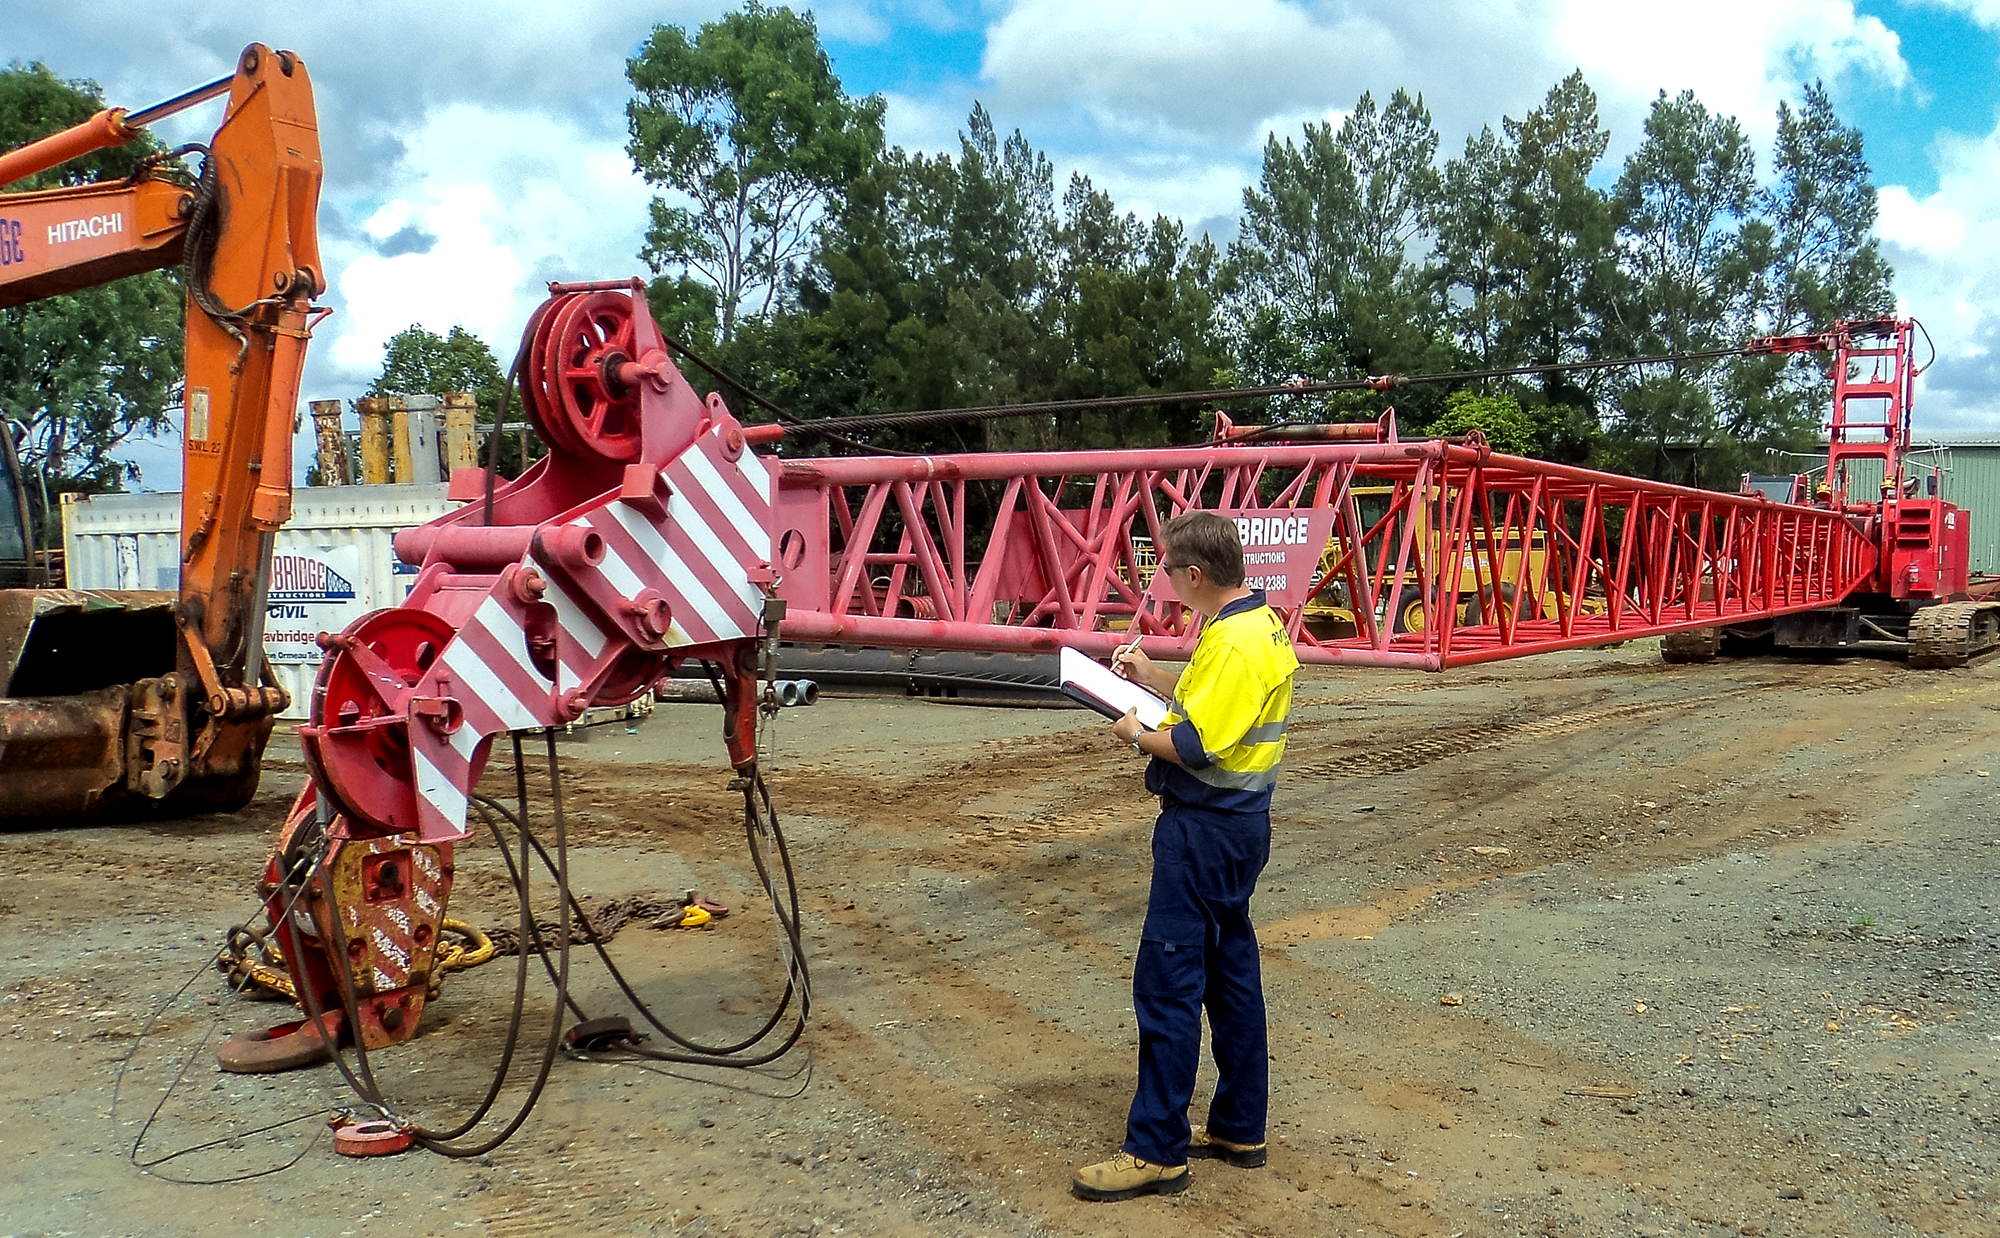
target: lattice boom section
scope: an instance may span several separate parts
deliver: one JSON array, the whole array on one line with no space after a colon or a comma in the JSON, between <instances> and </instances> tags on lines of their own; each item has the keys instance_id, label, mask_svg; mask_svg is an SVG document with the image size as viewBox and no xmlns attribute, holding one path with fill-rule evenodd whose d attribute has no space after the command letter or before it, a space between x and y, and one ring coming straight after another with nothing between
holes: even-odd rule
<instances>
[{"instance_id":1,"label":"lattice boom section","mask_svg":"<svg viewBox=\"0 0 2000 1238\"><path fill-rule=\"evenodd\" d=\"M1877 552L1860 526L1838 513L1615 476L1438 442L1353 445L1221 446L1175 449L789 461L782 467L775 534L788 638L950 649L1050 650L1064 643L1103 653L1141 631L1165 655L1189 648L1193 629L1152 560L1164 521L1189 508L1215 509L1244 521L1253 577L1286 615L1303 661L1442 668L1834 605L1868 578Z\"/></svg>"}]
</instances>

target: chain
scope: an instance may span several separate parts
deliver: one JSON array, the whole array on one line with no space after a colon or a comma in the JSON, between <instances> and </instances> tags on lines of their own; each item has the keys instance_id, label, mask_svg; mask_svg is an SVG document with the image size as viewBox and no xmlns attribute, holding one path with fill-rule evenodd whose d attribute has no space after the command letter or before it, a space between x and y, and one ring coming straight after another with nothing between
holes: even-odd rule
<instances>
[{"instance_id":1,"label":"chain","mask_svg":"<svg viewBox=\"0 0 2000 1238\"><path fill-rule=\"evenodd\" d=\"M226 975L231 988L239 992L298 1000L281 948L269 939L268 929L253 921L231 928L225 948L217 955L216 967ZM499 954L493 936L463 922L447 918L441 922L443 931L458 936L462 941L440 941L435 954L427 996L435 998L440 990L443 972L474 968Z\"/></svg>"}]
</instances>

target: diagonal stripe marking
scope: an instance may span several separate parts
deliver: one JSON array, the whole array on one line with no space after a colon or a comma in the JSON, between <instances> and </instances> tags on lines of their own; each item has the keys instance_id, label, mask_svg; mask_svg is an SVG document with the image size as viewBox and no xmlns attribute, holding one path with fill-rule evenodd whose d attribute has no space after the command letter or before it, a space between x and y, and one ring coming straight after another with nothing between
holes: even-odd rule
<instances>
[{"instance_id":1,"label":"diagonal stripe marking","mask_svg":"<svg viewBox=\"0 0 2000 1238\"><path fill-rule=\"evenodd\" d=\"M677 494L669 504L669 518L727 585L731 593L724 595L741 604L744 616L754 625L758 592L749 582L744 565L726 548L704 520L696 507ZM737 635L747 635L751 629L739 619L729 625Z\"/></svg>"},{"instance_id":2,"label":"diagonal stripe marking","mask_svg":"<svg viewBox=\"0 0 2000 1238\"><path fill-rule=\"evenodd\" d=\"M717 469L699 443L696 449L685 453L683 458L702 491L716 506L724 518L733 526L747 547L755 554L761 545L768 546L769 532L764 520L754 516L745 506L728 481ZM768 559L768 553L759 553L757 558Z\"/></svg>"},{"instance_id":3,"label":"diagonal stripe marking","mask_svg":"<svg viewBox=\"0 0 2000 1238\"><path fill-rule=\"evenodd\" d=\"M433 764L424 752L421 745L412 745L414 772L419 792L429 803L457 829L463 829L466 821L467 795L457 785Z\"/></svg>"},{"instance_id":4,"label":"diagonal stripe marking","mask_svg":"<svg viewBox=\"0 0 2000 1238\"><path fill-rule=\"evenodd\" d=\"M518 697L480 657L462 641L455 641L448 649L443 660L455 677L469 689L474 697L489 710L505 730L530 729L541 725Z\"/></svg>"},{"instance_id":5,"label":"diagonal stripe marking","mask_svg":"<svg viewBox=\"0 0 2000 1238\"><path fill-rule=\"evenodd\" d=\"M671 591L680 596L708 630L709 639L718 639L742 632L740 627L699 582L698 578L656 528L622 503L614 503L609 508L609 514L643 552L651 555L663 571Z\"/></svg>"}]
</instances>

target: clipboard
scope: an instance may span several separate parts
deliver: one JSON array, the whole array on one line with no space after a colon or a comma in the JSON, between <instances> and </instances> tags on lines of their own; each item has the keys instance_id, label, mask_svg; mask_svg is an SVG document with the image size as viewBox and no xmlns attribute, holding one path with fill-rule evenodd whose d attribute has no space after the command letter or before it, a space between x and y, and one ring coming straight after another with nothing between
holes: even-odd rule
<instances>
[{"instance_id":1,"label":"clipboard","mask_svg":"<svg viewBox=\"0 0 2000 1238\"><path fill-rule=\"evenodd\" d=\"M1121 677L1109 667L1073 648L1065 647L1060 650L1059 667L1060 689L1064 695L1114 721L1135 709L1139 722L1149 730L1157 730L1170 709L1170 703L1139 684Z\"/></svg>"}]
</instances>

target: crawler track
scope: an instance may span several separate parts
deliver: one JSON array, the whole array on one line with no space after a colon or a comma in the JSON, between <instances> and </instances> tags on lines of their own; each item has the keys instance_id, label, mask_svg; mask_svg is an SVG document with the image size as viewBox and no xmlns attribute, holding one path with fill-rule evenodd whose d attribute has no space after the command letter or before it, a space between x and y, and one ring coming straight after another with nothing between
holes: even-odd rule
<instances>
[{"instance_id":1,"label":"crawler track","mask_svg":"<svg viewBox=\"0 0 2000 1238\"><path fill-rule=\"evenodd\" d=\"M1962 666L1974 655L2000 645L2000 602L1950 602L1923 608L1911 617L1909 627L1909 666L1919 669L1936 669Z\"/></svg>"}]
</instances>

